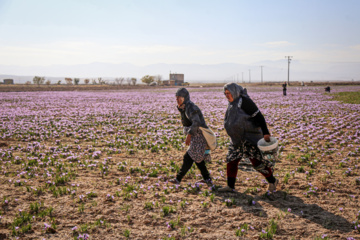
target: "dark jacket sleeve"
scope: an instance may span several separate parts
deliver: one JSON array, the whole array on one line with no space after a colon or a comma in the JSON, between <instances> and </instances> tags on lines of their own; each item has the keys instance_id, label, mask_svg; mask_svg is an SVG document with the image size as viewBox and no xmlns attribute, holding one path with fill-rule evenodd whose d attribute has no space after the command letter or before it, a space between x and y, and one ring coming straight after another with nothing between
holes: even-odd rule
<instances>
[{"instance_id":1,"label":"dark jacket sleeve","mask_svg":"<svg viewBox=\"0 0 360 240\"><path fill-rule=\"evenodd\" d=\"M260 126L262 131L264 135L266 135L270 134L264 117L256 105L251 99L246 97L242 97L242 103L241 107L244 111L247 114L251 116L250 121L252 121L256 126Z\"/></svg>"},{"instance_id":2,"label":"dark jacket sleeve","mask_svg":"<svg viewBox=\"0 0 360 240\"><path fill-rule=\"evenodd\" d=\"M187 116L191 122L192 123L188 132L188 134L192 135L195 134L201 124L199 123L201 122L200 119L199 114L198 114L200 110L195 106L192 106L186 111L187 115Z\"/></svg>"}]
</instances>

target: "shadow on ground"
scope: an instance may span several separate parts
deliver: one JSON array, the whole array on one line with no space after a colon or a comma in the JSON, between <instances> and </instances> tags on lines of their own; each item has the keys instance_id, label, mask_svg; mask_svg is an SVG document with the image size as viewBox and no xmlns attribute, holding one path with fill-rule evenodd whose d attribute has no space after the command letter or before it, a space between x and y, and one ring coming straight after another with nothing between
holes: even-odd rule
<instances>
[{"instance_id":1,"label":"shadow on ground","mask_svg":"<svg viewBox=\"0 0 360 240\"><path fill-rule=\"evenodd\" d=\"M330 230L338 230L342 232L349 232L353 231L351 223L343 217L327 211L316 204L310 204L304 203L303 199L300 198L282 191L279 191L271 195L266 194L260 195L252 195L238 192L228 193L214 192L220 201L225 202L226 199L235 199L236 206L241 207L245 212L253 214L255 216L268 218L266 211L259 201L265 202L272 205L273 207L286 212L290 209L292 211L288 214L293 214L305 219L307 219L314 223L321 225L324 228ZM252 201L256 201L255 205L253 205Z\"/></svg>"}]
</instances>

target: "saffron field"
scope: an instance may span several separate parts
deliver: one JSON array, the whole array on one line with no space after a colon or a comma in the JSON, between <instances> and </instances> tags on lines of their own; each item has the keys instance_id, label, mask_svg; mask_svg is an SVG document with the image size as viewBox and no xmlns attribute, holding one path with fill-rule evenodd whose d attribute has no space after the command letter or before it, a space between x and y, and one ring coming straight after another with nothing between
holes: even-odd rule
<instances>
[{"instance_id":1,"label":"saffron field","mask_svg":"<svg viewBox=\"0 0 360 240\"><path fill-rule=\"evenodd\" d=\"M239 171L234 193L220 193L215 190L226 184L226 166L225 159L229 140L223 127L223 120L227 102L220 88L190 88L191 100L201 108L207 123L218 136L218 148L212 152L212 161L207 164L215 184L213 188L195 183L202 178L199 171L194 165L179 186L168 183L180 168L186 149L179 114L176 108L175 89L158 89L118 91L62 92L7 92L0 95L0 239L272 239L360 239L360 105L343 103L332 100L332 94L325 94L323 87L289 87L288 96L284 97L280 88L253 87L248 89L249 94L264 115L271 133L280 141L280 157L275 167L275 177L280 180L277 192L271 195L267 192L267 183L259 173ZM332 92L360 91L360 86L332 87Z\"/></svg>"}]
</instances>

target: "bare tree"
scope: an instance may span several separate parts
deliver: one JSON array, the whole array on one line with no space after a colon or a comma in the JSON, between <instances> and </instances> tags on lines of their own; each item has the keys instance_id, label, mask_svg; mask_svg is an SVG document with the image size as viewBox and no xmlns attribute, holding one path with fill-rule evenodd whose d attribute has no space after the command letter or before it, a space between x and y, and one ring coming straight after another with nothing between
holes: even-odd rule
<instances>
[{"instance_id":1,"label":"bare tree","mask_svg":"<svg viewBox=\"0 0 360 240\"><path fill-rule=\"evenodd\" d=\"M32 83L29 81L28 81L24 84L29 85Z\"/></svg>"},{"instance_id":2,"label":"bare tree","mask_svg":"<svg viewBox=\"0 0 360 240\"><path fill-rule=\"evenodd\" d=\"M122 85L122 84L124 80L124 78L122 77L118 77L120 78L115 78L115 81L117 85Z\"/></svg>"},{"instance_id":3,"label":"bare tree","mask_svg":"<svg viewBox=\"0 0 360 240\"><path fill-rule=\"evenodd\" d=\"M136 78L131 78L132 83L135 87L137 80Z\"/></svg>"},{"instance_id":4,"label":"bare tree","mask_svg":"<svg viewBox=\"0 0 360 240\"><path fill-rule=\"evenodd\" d=\"M50 79L49 81L48 79L45 84L48 85L52 84L51 83Z\"/></svg>"},{"instance_id":5,"label":"bare tree","mask_svg":"<svg viewBox=\"0 0 360 240\"><path fill-rule=\"evenodd\" d=\"M162 75L156 75L154 78L154 79L157 84L158 85L162 85Z\"/></svg>"},{"instance_id":6,"label":"bare tree","mask_svg":"<svg viewBox=\"0 0 360 240\"><path fill-rule=\"evenodd\" d=\"M80 78L74 78L74 84L77 85L79 84L80 80Z\"/></svg>"},{"instance_id":7,"label":"bare tree","mask_svg":"<svg viewBox=\"0 0 360 240\"><path fill-rule=\"evenodd\" d=\"M132 78L126 78L126 80L129 86L130 85L131 85L132 80L130 79Z\"/></svg>"},{"instance_id":8,"label":"bare tree","mask_svg":"<svg viewBox=\"0 0 360 240\"><path fill-rule=\"evenodd\" d=\"M95 85L97 84L96 79L92 79L92 84Z\"/></svg>"},{"instance_id":9,"label":"bare tree","mask_svg":"<svg viewBox=\"0 0 360 240\"><path fill-rule=\"evenodd\" d=\"M84 79L84 83L87 85L88 83L89 85L90 79Z\"/></svg>"},{"instance_id":10,"label":"bare tree","mask_svg":"<svg viewBox=\"0 0 360 240\"><path fill-rule=\"evenodd\" d=\"M45 80L45 77L43 77L35 76L33 79L33 83L36 84L41 85L39 84L44 84Z\"/></svg>"},{"instance_id":11,"label":"bare tree","mask_svg":"<svg viewBox=\"0 0 360 240\"><path fill-rule=\"evenodd\" d=\"M61 80L58 80L57 85L61 85Z\"/></svg>"}]
</instances>

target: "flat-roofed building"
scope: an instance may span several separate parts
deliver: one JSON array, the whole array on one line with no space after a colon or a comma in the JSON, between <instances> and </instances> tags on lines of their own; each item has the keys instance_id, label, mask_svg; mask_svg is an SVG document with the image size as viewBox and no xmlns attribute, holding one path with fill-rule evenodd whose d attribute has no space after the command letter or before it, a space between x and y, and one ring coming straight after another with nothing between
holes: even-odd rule
<instances>
[{"instance_id":1,"label":"flat-roofed building","mask_svg":"<svg viewBox=\"0 0 360 240\"><path fill-rule=\"evenodd\" d=\"M178 86L182 86L184 82L184 74L179 74L175 73L175 74L170 73L169 78L171 82L173 79L174 83L173 85ZM170 85L172 85L171 83L170 81Z\"/></svg>"},{"instance_id":2,"label":"flat-roofed building","mask_svg":"<svg viewBox=\"0 0 360 240\"><path fill-rule=\"evenodd\" d=\"M170 85L170 80L164 80L163 79L162 84L166 86Z\"/></svg>"},{"instance_id":3,"label":"flat-roofed building","mask_svg":"<svg viewBox=\"0 0 360 240\"><path fill-rule=\"evenodd\" d=\"M5 84L14 84L14 80L12 79L4 79L3 82Z\"/></svg>"}]
</instances>

